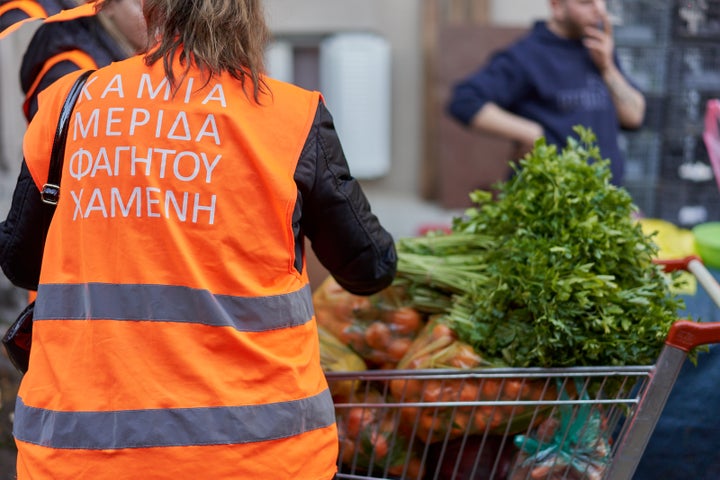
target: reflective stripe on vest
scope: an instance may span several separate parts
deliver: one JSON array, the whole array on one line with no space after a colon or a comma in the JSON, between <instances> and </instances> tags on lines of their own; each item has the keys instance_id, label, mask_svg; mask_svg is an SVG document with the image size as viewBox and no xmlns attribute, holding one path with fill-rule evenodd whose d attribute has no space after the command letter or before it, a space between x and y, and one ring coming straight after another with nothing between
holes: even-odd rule
<instances>
[{"instance_id":1,"label":"reflective stripe on vest","mask_svg":"<svg viewBox=\"0 0 720 480\"><path fill-rule=\"evenodd\" d=\"M302 325L311 320L313 315L312 294L309 285L297 291L281 295L261 297L239 297L224 295L213 295L209 291L177 286L161 285L123 285L91 283L87 285L59 284L40 285L34 320L101 320L156 321L199 323L210 326L230 326L239 331L258 332Z\"/></svg>"},{"instance_id":2,"label":"reflective stripe on vest","mask_svg":"<svg viewBox=\"0 0 720 480\"><path fill-rule=\"evenodd\" d=\"M34 444L59 449L111 449L236 444L274 440L293 436L332 425L334 421L333 401L328 389L315 396L291 402L248 406L178 409L162 409L135 411L89 412L64 412L28 407L18 398L15 409L18 421L16 425L16 439ZM44 428L48 423L53 425L52 429Z\"/></svg>"}]
</instances>

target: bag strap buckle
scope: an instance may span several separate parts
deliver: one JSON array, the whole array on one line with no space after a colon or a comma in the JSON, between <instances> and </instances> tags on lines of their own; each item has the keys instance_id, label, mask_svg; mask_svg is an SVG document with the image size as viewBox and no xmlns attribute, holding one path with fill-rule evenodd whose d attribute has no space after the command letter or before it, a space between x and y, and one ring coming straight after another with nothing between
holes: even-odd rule
<instances>
[{"instance_id":1,"label":"bag strap buckle","mask_svg":"<svg viewBox=\"0 0 720 480\"><path fill-rule=\"evenodd\" d=\"M48 183L43 186L41 193L41 198L44 203L51 205L57 205L59 199L60 191L60 187L57 185Z\"/></svg>"}]
</instances>

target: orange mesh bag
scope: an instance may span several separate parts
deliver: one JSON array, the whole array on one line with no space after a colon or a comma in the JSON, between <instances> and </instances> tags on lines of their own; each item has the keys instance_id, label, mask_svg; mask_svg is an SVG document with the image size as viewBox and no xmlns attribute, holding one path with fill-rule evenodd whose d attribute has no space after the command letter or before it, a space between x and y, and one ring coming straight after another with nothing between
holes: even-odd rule
<instances>
[{"instance_id":1,"label":"orange mesh bag","mask_svg":"<svg viewBox=\"0 0 720 480\"><path fill-rule=\"evenodd\" d=\"M526 430L531 423L540 422L544 417L536 406L518 404L522 402L552 398L556 396L555 386L546 382L514 377L509 371L499 372L492 368L485 374L477 369L505 367L485 361L471 346L457 339L453 331L442 322L442 317L435 317L430 320L398 365L398 369L416 370L421 369L447 369L452 371L473 369L473 375L454 374L395 379L391 383L391 391L394 398L401 403L442 403L448 406L408 407L402 409L403 424L413 428L421 441L427 443L458 438L462 436L489 433L516 433Z\"/></svg>"},{"instance_id":2,"label":"orange mesh bag","mask_svg":"<svg viewBox=\"0 0 720 480\"><path fill-rule=\"evenodd\" d=\"M369 296L358 296L346 291L330 276L317 288L313 296L313 301L318 324L325 328L364 359L370 368L393 369L408 350L412 342L424 325L425 319L419 312L409 306L403 288L391 286L376 294Z\"/></svg>"}]
</instances>

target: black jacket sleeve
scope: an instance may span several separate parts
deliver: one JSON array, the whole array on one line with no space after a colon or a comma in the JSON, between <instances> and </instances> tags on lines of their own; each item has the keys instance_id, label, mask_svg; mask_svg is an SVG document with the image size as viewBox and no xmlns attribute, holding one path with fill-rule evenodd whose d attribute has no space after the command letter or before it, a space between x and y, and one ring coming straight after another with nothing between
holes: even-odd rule
<instances>
[{"instance_id":1,"label":"black jacket sleeve","mask_svg":"<svg viewBox=\"0 0 720 480\"><path fill-rule=\"evenodd\" d=\"M42 202L38 188L34 182L24 160L13 195L11 206L6 220L0 223L0 266L7 277L14 285L31 290L36 290L38 285L43 252L48 229L54 212L54 207Z\"/></svg>"},{"instance_id":2,"label":"black jacket sleeve","mask_svg":"<svg viewBox=\"0 0 720 480\"><path fill-rule=\"evenodd\" d=\"M392 283L397 268L397 257L393 238L383 227L372 212L368 201L357 180L352 177L330 114L321 100L318 107L315 119L302 153L295 174L295 180L299 189L295 217L296 238L302 245L302 235L307 236L318 259L342 287L354 294L367 295L378 292Z\"/></svg>"}]
</instances>

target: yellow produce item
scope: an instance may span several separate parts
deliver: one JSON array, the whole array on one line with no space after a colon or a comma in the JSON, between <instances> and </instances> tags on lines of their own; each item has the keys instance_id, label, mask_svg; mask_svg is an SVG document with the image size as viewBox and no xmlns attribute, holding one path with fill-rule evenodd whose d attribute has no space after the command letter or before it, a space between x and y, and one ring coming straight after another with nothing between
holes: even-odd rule
<instances>
[{"instance_id":1,"label":"yellow produce item","mask_svg":"<svg viewBox=\"0 0 720 480\"><path fill-rule=\"evenodd\" d=\"M348 372L363 371L367 369L365 362L353 351L325 328L319 325L318 327L320 347L321 364L325 372ZM347 381L333 382L331 391L334 396L349 397L356 386L356 381L349 380Z\"/></svg>"},{"instance_id":2,"label":"yellow produce item","mask_svg":"<svg viewBox=\"0 0 720 480\"><path fill-rule=\"evenodd\" d=\"M313 295L316 322L363 359L369 369L393 369L407 351L412 341L423 327L425 320L422 314L407 304L407 297L403 288L392 285L370 296L355 295L342 288L331 275L316 289Z\"/></svg>"},{"instance_id":3,"label":"yellow produce item","mask_svg":"<svg viewBox=\"0 0 720 480\"><path fill-rule=\"evenodd\" d=\"M699 255L695 247L694 236L691 230L681 228L666 220L648 218L638 220L645 235L654 235L653 239L658 247L658 259L663 260L681 259L693 255ZM680 288L673 288L677 294L695 295L697 288L697 282L694 276L687 272L683 272L680 279L684 285Z\"/></svg>"}]
</instances>

